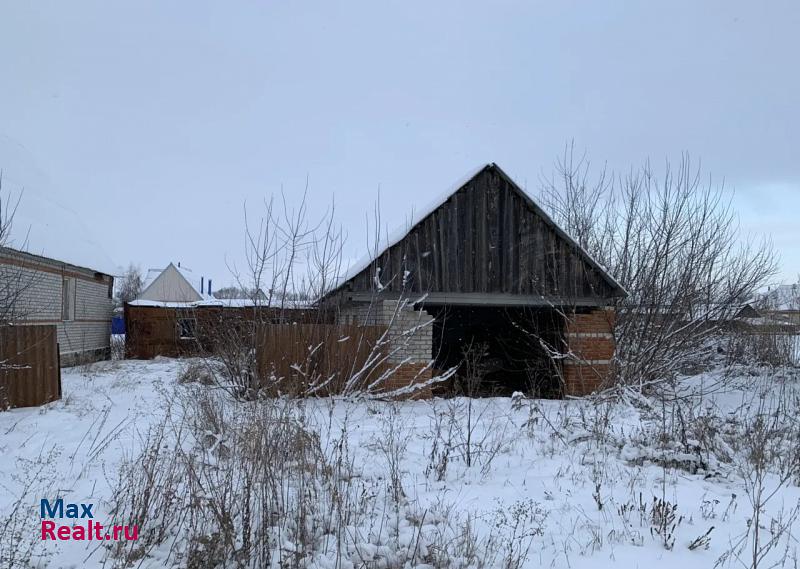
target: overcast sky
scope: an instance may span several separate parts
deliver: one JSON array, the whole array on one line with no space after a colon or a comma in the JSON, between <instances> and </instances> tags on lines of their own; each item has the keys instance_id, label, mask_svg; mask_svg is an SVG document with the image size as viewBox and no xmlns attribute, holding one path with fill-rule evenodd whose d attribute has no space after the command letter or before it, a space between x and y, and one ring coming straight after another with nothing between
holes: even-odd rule
<instances>
[{"instance_id":1,"label":"overcast sky","mask_svg":"<svg viewBox=\"0 0 800 569\"><path fill-rule=\"evenodd\" d=\"M116 263L158 267L176 260L222 284L230 280L225 261L240 260L243 242L242 203L259 204L263 196L282 190L294 196L308 184L316 208L335 197L339 218L349 232L348 256L363 254L364 220L380 189L384 222L396 225L478 164L495 161L531 193L569 139L595 162L623 170L649 157L657 163L686 151L702 161L703 169L735 191L745 232L770 232L783 258L781 279L794 280L800 271L800 62L800 3L796 2L639 2L333 2L69 1L4 2L0 8L0 158L6 184L27 187L25 197L43 196L72 209Z\"/></svg>"}]
</instances>

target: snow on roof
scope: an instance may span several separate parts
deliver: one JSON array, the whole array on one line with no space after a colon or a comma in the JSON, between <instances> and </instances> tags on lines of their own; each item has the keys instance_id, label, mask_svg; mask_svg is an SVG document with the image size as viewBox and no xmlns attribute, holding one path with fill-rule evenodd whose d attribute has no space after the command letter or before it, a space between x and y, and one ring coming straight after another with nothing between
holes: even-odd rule
<instances>
[{"instance_id":1,"label":"snow on roof","mask_svg":"<svg viewBox=\"0 0 800 569\"><path fill-rule=\"evenodd\" d=\"M355 277L365 269L384 251L401 241L411 230L418 223L423 220L446 202L449 197L487 167L485 164L471 170L465 175L445 190L437 195L419 211L414 210L404 225L396 227L393 231L382 237L378 243L374 244L374 248L351 265L344 275L335 286L335 288Z\"/></svg>"},{"instance_id":2,"label":"snow on roof","mask_svg":"<svg viewBox=\"0 0 800 569\"><path fill-rule=\"evenodd\" d=\"M763 304L768 310L783 311L796 311L800 310L800 285L795 284L789 285L780 285L760 295L757 300L757 304Z\"/></svg>"},{"instance_id":3,"label":"snow on roof","mask_svg":"<svg viewBox=\"0 0 800 569\"><path fill-rule=\"evenodd\" d=\"M744 323L754 326L783 326L789 329L794 329L796 325L794 323L776 318L766 317L748 317L740 319Z\"/></svg>"},{"instance_id":4,"label":"snow on roof","mask_svg":"<svg viewBox=\"0 0 800 569\"><path fill-rule=\"evenodd\" d=\"M207 298L203 300L191 302L173 302L144 300L138 299L127 303L132 306L175 308L219 307L230 308L265 307L293 309L307 309L313 307L313 303L309 301L285 301L281 303L279 299L274 299L270 302L263 300L241 299L221 299Z\"/></svg>"},{"instance_id":5,"label":"snow on roof","mask_svg":"<svg viewBox=\"0 0 800 569\"><path fill-rule=\"evenodd\" d=\"M101 245L98 236L103 234L103 228L110 232L112 226L110 222L97 225L101 228L95 233L85 223L98 220L81 218L75 211L57 199L58 192L44 171L39 168L30 152L21 145L4 136L0 136L0 170L2 170L3 206L12 208L19 201L13 220L8 247L80 267L112 275L120 275L124 271L110 257Z\"/></svg>"},{"instance_id":6,"label":"snow on roof","mask_svg":"<svg viewBox=\"0 0 800 569\"><path fill-rule=\"evenodd\" d=\"M518 189L523 197L536 209L538 214L549 224L582 255L616 288L627 295L625 288L615 279L610 275L609 270L595 260L592 256L569 235L561 229L535 200L494 163L487 163L474 168L434 198L420 210L415 210L405 224L396 228L377 243L371 252L364 256L351 266L335 285L333 290L355 277L365 269L386 250L400 242L413 228L441 206L456 192L487 168L494 168Z\"/></svg>"},{"instance_id":7,"label":"snow on roof","mask_svg":"<svg viewBox=\"0 0 800 569\"><path fill-rule=\"evenodd\" d=\"M173 263L173 267L181 274L195 291L204 298L208 296L202 289L201 291L200 282L201 277L198 273L197 275L190 269L179 266ZM159 269L157 268L152 268L148 269L142 287L142 291L145 291L153 282L167 267Z\"/></svg>"},{"instance_id":8,"label":"snow on roof","mask_svg":"<svg viewBox=\"0 0 800 569\"><path fill-rule=\"evenodd\" d=\"M145 277L141 289L146 290L152 283L161 273L164 269L149 268Z\"/></svg>"}]
</instances>

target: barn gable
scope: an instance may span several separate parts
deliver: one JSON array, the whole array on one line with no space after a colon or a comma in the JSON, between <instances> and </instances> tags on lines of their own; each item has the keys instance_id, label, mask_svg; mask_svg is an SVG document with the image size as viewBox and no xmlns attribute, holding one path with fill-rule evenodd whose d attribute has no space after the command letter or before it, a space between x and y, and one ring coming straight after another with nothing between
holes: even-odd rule
<instances>
[{"instance_id":1,"label":"barn gable","mask_svg":"<svg viewBox=\"0 0 800 569\"><path fill-rule=\"evenodd\" d=\"M402 294L426 295L426 303L531 305L562 304L597 306L607 304L609 299L626 295L624 289L609 275L516 184L496 164L489 164L479 171L396 241L363 266L358 268L334 291L352 300L361 300L378 292L384 297L396 297Z\"/></svg>"}]
</instances>

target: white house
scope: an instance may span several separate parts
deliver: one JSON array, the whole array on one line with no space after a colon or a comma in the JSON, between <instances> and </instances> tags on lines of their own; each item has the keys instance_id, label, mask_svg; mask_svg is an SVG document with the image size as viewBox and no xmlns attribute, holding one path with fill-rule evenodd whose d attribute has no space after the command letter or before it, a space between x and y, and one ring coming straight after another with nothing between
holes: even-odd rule
<instances>
[{"instance_id":1,"label":"white house","mask_svg":"<svg viewBox=\"0 0 800 569\"><path fill-rule=\"evenodd\" d=\"M203 300L211 294L211 280L200 276L195 276L189 269L170 263L163 269L150 269L144 282L142 291L136 299L138 301L167 302L195 302Z\"/></svg>"},{"instance_id":2,"label":"white house","mask_svg":"<svg viewBox=\"0 0 800 569\"><path fill-rule=\"evenodd\" d=\"M13 300L5 315L7 322L14 324L56 324L62 365L70 365L105 358L109 356L112 312L113 276L103 272L57 260L8 248L0 248L0 277L4 291L0 295Z\"/></svg>"},{"instance_id":3,"label":"white house","mask_svg":"<svg viewBox=\"0 0 800 569\"><path fill-rule=\"evenodd\" d=\"M794 324L800 324L800 286L797 283L788 285L780 285L763 294L758 305L761 310L769 314L774 318Z\"/></svg>"}]
</instances>

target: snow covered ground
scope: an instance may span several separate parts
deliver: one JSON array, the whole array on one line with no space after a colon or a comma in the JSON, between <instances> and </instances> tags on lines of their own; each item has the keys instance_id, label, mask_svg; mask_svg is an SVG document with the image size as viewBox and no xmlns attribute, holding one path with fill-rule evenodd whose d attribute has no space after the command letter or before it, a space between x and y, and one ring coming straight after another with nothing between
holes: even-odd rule
<instances>
[{"instance_id":1,"label":"snow covered ground","mask_svg":"<svg viewBox=\"0 0 800 569\"><path fill-rule=\"evenodd\" d=\"M647 402L553 401L501 398L474 400L459 399L407 402L336 400L281 401L269 417L288 417L308 434L325 466L317 469L292 458L292 468L304 473L283 479L286 495L304 496L313 503L304 531L275 519L265 525L279 528L269 565L316 567L648 567L796 567L800 468L796 462L800 381L796 375L761 370L727 377L712 373L685 380L682 402L648 407ZM105 524L121 517L113 508L169 485L166 476L154 476L143 448L174 458L179 438L188 458L219 475L234 469L238 455L227 423L243 425L257 403L237 403L215 387L177 381L185 361L162 359L151 361L117 361L64 370L62 400L38 409L18 409L0 414L0 567L23 567L28 556L35 567L124 567L124 554L105 541L40 541L39 500L63 497L65 502L94 504L95 521ZM172 497L163 502L175 511L129 520L151 544L134 555L126 544L130 566L235 566L214 548L220 533L180 540L201 504ZM191 484L184 479L227 481L188 469L172 485ZM282 442L264 464L286 459L294 451ZM193 499L213 504L217 489L212 483ZM265 522L276 512L247 512L247 519ZM336 503L359 511L351 516L332 514ZM266 566L264 554L240 566ZM159 522L165 527L160 538L152 528ZM241 515L241 505L229 499L231 509ZM762 508L753 508L753 499L761 494ZM214 429L212 416L225 418ZM314 481L299 489L297 480ZM238 480L253 481L253 472Z\"/></svg>"}]
</instances>

